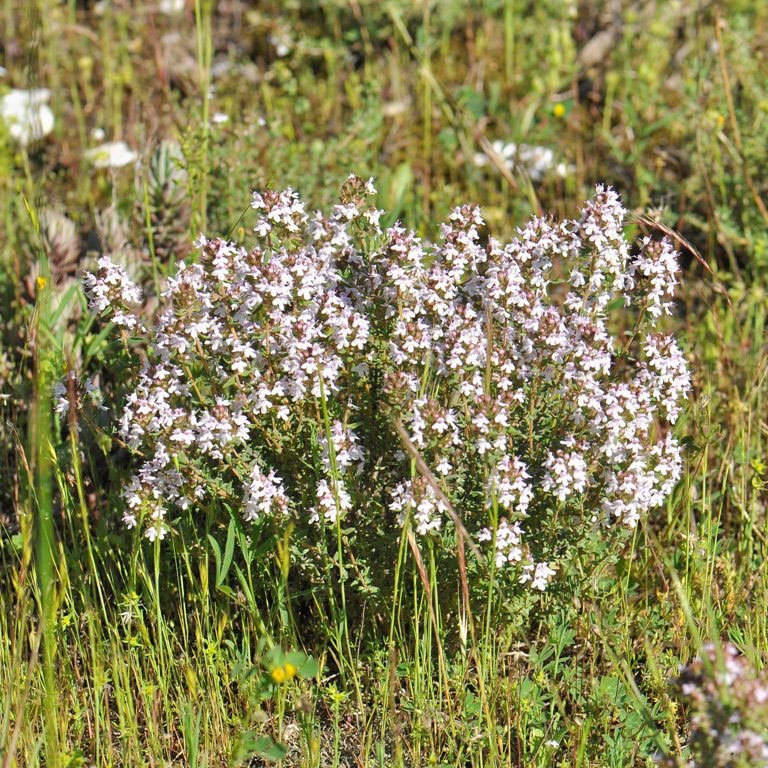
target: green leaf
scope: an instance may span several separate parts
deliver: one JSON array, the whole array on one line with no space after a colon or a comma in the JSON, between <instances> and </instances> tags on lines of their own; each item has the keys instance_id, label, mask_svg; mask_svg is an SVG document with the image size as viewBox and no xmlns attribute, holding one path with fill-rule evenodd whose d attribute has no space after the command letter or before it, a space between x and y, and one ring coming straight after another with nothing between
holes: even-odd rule
<instances>
[{"instance_id":1,"label":"green leaf","mask_svg":"<svg viewBox=\"0 0 768 768\"><path fill-rule=\"evenodd\" d=\"M386 208L390 213L385 217L388 223L393 223L403 210L405 199L413 184L414 180L414 175L410 165L406 162L402 162L388 178L389 183L385 195L383 195Z\"/></svg>"},{"instance_id":2,"label":"green leaf","mask_svg":"<svg viewBox=\"0 0 768 768\"><path fill-rule=\"evenodd\" d=\"M476 120L481 119L486 113L487 106L485 97L483 93L469 86L463 86L458 90L457 97L459 102L472 116Z\"/></svg>"},{"instance_id":3,"label":"green leaf","mask_svg":"<svg viewBox=\"0 0 768 768\"><path fill-rule=\"evenodd\" d=\"M255 606L255 598L247 576L237 564L235 564L235 571L241 588L246 597L250 606Z\"/></svg>"},{"instance_id":4,"label":"green leaf","mask_svg":"<svg viewBox=\"0 0 768 768\"><path fill-rule=\"evenodd\" d=\"M101 332L91 339L90 343L87 347L85 353L86 358L91 358L102 345L112 334L114 330L113 324L109 323L101 330Z\"/></svg>"},{"instance_id":5,"label":"green leaf","mask_svg":"<svg viewBox=\"0 0 768 768\"><path fill-rule=\"evenodd\" d=\"M58 305L52 314L50 322L52 327L56 324L62 316L64 312L75 295L80 289L80 284L76 281L66 290L62 296L58 298Z\"/></svg>"},{"instance_id":6,"label":"green leaf","mask_svg":"<svg viewBox=\"0 0 768 768\"><path fill-rule=\"evenodd\" d=\"M626 304L626 302L623 296L620 296L610 300L605 309L605 313L610 313L617 310L623 309Z\"/></svg>"},{"instance_id":7,"label":"green leaf","mask_svg":"<svg viewBox=\"0 0 768 768\"><path fill-rule=\"evenodd\" d=\"M215 539L212 535L208 534L208 539L210 544L213 551L215 561L216 565L216 570L217 574L220 572L222 559L220 547ZM217 584L218 582L218 576L217 578Z\"/></svg>"},{"instance_id":8,"label":"green leaf","mask_svg":"<svg viewBox=\"0 0 768 768\"><path fill-rule=\"evenodd\" d=\"M236 764L249 764L254 757L259 757L268 761L278 761L283 759L287 753L287 747L279 742L275 742L271 737L265 735L261 736L253 731L245 731L240 737L235 758Z\"/></svg>"},{"instance_id":9,"label":"green leaf","mask_svg":"<svg viewBox=\"0 0 768 768\"><path fill-rule=\"evenodd\" d=\"M319 672L319 663L312 657L300 652L291 652L285 655L285 661L294 665L297 671L296 673L300 678L305 679L315 678Z\"/></svg>"},{"instance_id":10,"label":"green leaf","mask_svg":"<svg viewBox=\"0 0 768 768\"><path fill-rule=\"evenodd\" d=\"M233 559L235 540L236 528L234 520L230 520L227 539L225 547L224 557L220 567L217 572L216 584L217 588L221 586L225 580Z\"/></svg>"},{"instance_id":11,"label":"green leaf","mask_svg":"<svg viewBox=\"0 0 768 768\"><path fill-rule=\"evenodd\" d=\"M287 747L281 743L274 741L270 736L263 736L255 741L253 747L253 752L254 756L258 756L271 761L278 761L283 759L287 753Z\"/></svg>"}]
</instances>

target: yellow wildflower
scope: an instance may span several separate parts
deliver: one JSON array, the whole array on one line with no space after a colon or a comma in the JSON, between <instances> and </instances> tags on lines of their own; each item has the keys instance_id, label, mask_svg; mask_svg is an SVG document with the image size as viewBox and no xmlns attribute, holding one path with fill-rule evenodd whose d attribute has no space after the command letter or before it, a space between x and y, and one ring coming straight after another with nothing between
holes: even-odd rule
<instances>
[{"instance_id":1,"label":"yellow wildflower","mask_svg":"<svg viewBox=\"0 0 768 768\"><path fill-rule=\"evenodd\" d=\"M290 662L285 662L284 664L274 667L270 672L270 676L273 682L279 685L288 682L296 676L297 672L296 666Z\"/></svg>"}]
</instances>

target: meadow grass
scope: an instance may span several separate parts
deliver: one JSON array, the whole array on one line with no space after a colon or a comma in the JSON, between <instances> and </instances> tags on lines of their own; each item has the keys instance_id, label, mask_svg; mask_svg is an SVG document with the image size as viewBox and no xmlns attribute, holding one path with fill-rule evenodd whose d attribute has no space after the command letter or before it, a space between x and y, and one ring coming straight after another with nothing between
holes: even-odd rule
<instances>
[{"instance_id":1,"label":"meadow grass","mask_svg":"<svg viewBox=\"0 0 768 768\"><path fill-rule=\"evenodd\" d=\"M22 147L0 125L0 181L3 230L0 276L0 766L260 765L273 760L296 766L643 766L662 750L685 766L688 716L670 683L706 642L732 641L760 670L768 652L767 520L765 278L768 262L765 167L768 130L764 49L768 12L758 3L623 5L615 17L591 3L451 2L249 3L195 0L174 16L160 11L160 4L35 2L2 5L3 76L0 89L47 87L56 123L51 135ZM387 225L398 219L430 239L456 204L481 204L490 234L506 239L533 214L572 215L600 181L614 186L630 211L629 235L675 230L684 264L672 327L684 346L694 385L677 430L685 442L685 472L674 493L618 547L595 547L541 594L506 595L492 563L485 573L460 536L450 557L404 528L373 552L338 521L310 551L290 526L252 533L241 517L181 521L169 540L150 542L123 527L120 489L131 460L107 416L79 411L74 387L67 384L69 411L53 416L51 390L70 371L98 377L102 391L118 400L131 385L128 349L88 311L79 276L103 252L121 260L154 294L202 231L244 242L253 222L248 190L294 186L311 206L327 208L350 173L375 176ZM138 164L96 169L83 158L88 147L121 139L140 155ZM509 165L493 141L553 149L553 166L541 174L522 160ZM329 445L332 425L323 395L316 429ZM591 57L602 31L610 44Z\"/></svg>"}]
</instances>

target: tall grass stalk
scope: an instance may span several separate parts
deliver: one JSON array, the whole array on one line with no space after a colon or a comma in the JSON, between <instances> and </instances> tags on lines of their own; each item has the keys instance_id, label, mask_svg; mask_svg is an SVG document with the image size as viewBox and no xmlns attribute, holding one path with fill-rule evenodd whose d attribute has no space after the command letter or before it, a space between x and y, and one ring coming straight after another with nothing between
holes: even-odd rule
<instances>
[{"instance_id":1,"label":"tall grass stalk","mask_svg":"<svg viewBox=\"0 0 768 768\"><path fill-rule=\"evenodd\" d=\"M514 84L515 72L515 0L505 0L504 7L504 54L505 74L507 86L510 87Z\"/></svg>"},{"instance_id":2,"label":"tall grass stalk","mask_svg":"<svg viewBox=\"0 0 768 768\"><path fill-rule=\"evenodd\" d=\"M56 545L53 521L52 471L53 461L51 418L52 363L50 345L50 272L45 254L41 253L37 284L38 294L31 331L35 366L34 398L30 421L28 456L34 461L29 503L34 512L36 595L41 635L44 692L43 705L47 764L53 768L60 764L56 675L56 643L55 639L57 570L55 549ZM35 210L24 200L35 232L40 237L40 225Z\"/></svg>"},{"instance_id":3,"label":"tall grass stalk","mask_svg":"<svg viewBox=\"0 0 768 768\"><path fill-rule=\"evenodd\" d=\"M341 480L332 433L332 428L323 379L319 377L320 393L320 408L328 455L329 466L337 512L334 527L336 546L335 560L338 571L340 599L340 611L337 605L332 585L329 585L329 595L333 612L334 625L333 630L336 648L343 670L346 664L354 686L358 707L362 713L363 702L357 667L349 637L349 625L347 609L346 590L347 573L344 564L342 525L343 516L339 496L339 487Z\"/></svg>"},{"instance_id":4,"label":"tall grass stalk","mask_svg":"<svg viewBox=\"0 0 768 768\"><path fill-rule=\"evenodd\" d=\"M213 52L212 27L213 0L195 0L194 6L198 73L201 102L201 128L202 146L200 150L200 175L197 193L197 206L195 212L195 224L201 232L207 230L207 211L208 207L207 196L210 165L210 106L211 68Z\"/></svg>"},{"instance_id":5,"label":"tall grass stalk","mask_svg":"<svg viewBox=\"0 0 768 768\"><path fill-rule=\"evenodd\" d=\"M432 87L430 78L424 76L422 80L423 155L426 161L426 165L424 169L423 214L425 220L429 219L431 191L431 175L432 139L433 124L432 117ZM430 24L431 14L431 0L423 0L422 13L422 30L423 38L422 43L423 47L421 61L422 70L425 74L431 72L431 28Z\"/></svg>"}]
</instances>

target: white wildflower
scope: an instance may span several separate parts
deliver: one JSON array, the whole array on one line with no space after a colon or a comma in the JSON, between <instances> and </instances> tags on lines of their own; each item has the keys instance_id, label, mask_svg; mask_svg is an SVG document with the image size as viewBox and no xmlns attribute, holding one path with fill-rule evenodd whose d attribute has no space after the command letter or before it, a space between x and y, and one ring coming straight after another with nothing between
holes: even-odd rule
<instances>
[{"instance_id":1,"label":"white wildflower","mask_svg":"<svg viewBox=\"0 0 768 768\"><path fill-rule=\"evenodd\" d=\"M138 158L138 154L129 147L126 142L121 140L102 144L86 151L84 156L88 160L97 168L119 168L130 164L134 164Z\"/></svg>"},{"instance_id":2,"label":"white wildflower","mask_svg":"<svg viewBox=\"0 0 768 768\"><path fill-rule=\"evenodd\" d=\"M282 482L273 469L266 475L255 465L251 474L251 481L246 490L244 517L246 521L256 521L266 515L272 517L284 514L288 507L289 501Z\"/></svg>"},{"instance_id":3,"label":"white wildflower","mask_svg":"<svg viewBox=\"0 0 768 768\"><path fill-rule=\"evenodd\" d=\"M54 115L48 104L51 95L49 89L40 89L26 90L14 89L0 97L0 117L5 124L10 136L24 147L43 138L52 132L55 122Z\"/></svg>"},{"instance_id":4,"label":"white wildflower","mask_svg":"<svg viewBox=\"0 0 768 768\"><path fill-rule=\"evenodd\" d=\"M181 13L185 10L186 0L160 0L158 7L159 12L168 15L172 15Z\"/></svg>"}]
</instances>

